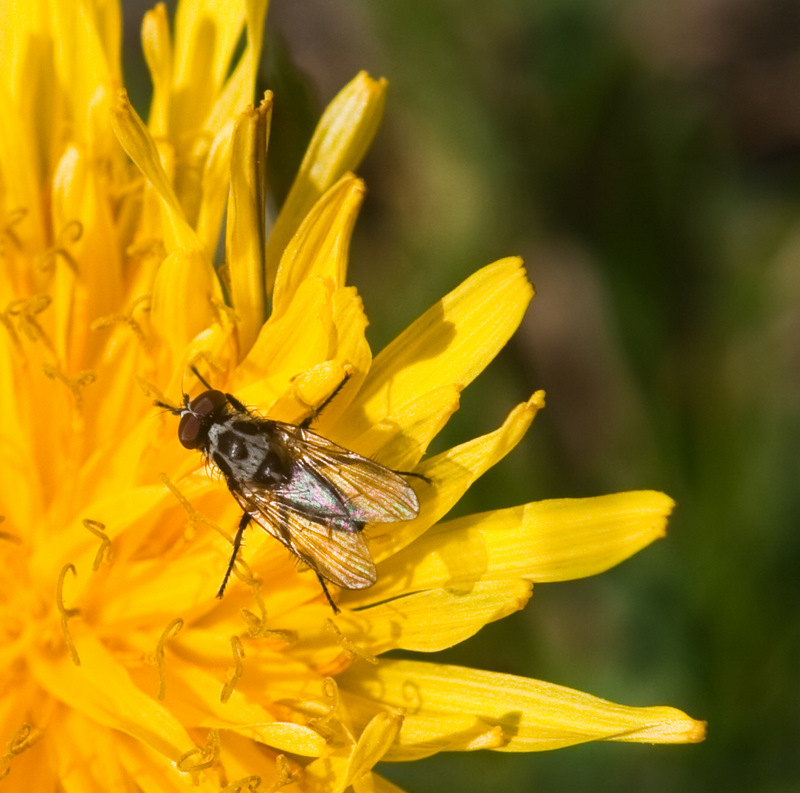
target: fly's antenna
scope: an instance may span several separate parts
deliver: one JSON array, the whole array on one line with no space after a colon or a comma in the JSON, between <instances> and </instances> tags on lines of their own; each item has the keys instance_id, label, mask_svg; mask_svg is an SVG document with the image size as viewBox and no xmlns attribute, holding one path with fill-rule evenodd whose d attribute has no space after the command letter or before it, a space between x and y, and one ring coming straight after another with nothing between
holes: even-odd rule
<instances>
[{"instance_id":1,"label":"fly's antenna","mask_svg":"<svg viewBox=\"0 0 800 793\"><path fill-rule=\"evenodd\" d=\"M168 402L163 393L155 386L139 378L137 378L145 391L146 396L152 395L156 397L152 404L155 406L167 411L174 415L179 415L180 411L180 408Z\"/></svg>"},{"instance_id":2,"label":"fly's antenna","mask_svg":"<svg viewBox=\"0 0 800 793\"><path fill-rule=\"evenodd\" d=\"M163 409L174 415L179 415L181 411L180 412L180 408L178 408L165 402L158 400L153 402L154 407L155 406Z\"/></svg>"}]
</instances>

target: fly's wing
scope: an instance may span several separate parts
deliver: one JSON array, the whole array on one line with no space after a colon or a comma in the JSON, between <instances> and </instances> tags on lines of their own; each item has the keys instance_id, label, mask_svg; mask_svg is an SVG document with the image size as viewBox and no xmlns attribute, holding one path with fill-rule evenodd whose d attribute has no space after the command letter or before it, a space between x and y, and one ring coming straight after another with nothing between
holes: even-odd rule
<instances>
[{"instance_id":1,"label":"fly's wing","mask_svg":"<svg viewBox=\"0 0 800 793\"><path fill-rule=\"evenodd\" d=\"M399 474L370 459L342 447L302 427L275 422L296 461L297 478L324 480L330 486L325 489L335 494L349 517L353 520L365 523L380 523L414 519L419 514L419 503L414 490Z\"/></svg>"},{"instance_id":2,"label":"fly's wing","mask_svg":"<svg viewBox=\"0 0 800 793\"><path fill-rule=\"evenodd\" d=\"M234 494L240 504L262 528L278 540L302 561L326 579L341 587L349 589L360 589L371 586L376 580L376 571L359 526L343 523L335 518L326 521L325 515L309 513L282 499L280 493L274 491L244 487L241 492Z\"/></svg>"}]
</instances>

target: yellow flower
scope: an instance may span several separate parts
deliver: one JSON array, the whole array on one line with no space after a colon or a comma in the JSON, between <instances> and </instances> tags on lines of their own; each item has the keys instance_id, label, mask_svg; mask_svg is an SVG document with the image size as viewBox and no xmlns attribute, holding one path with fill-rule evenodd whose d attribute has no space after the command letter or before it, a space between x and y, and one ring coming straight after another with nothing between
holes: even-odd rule
<instances>
[{"instance_id":1,"label":"yellow flower","mask_svg":"<svg viewBox=\"0 0 800 793\"><path fill-rule=\"evenodd\" d=\"M629 708L539 681L418 661L386 660L382 654L396 648L428 652L450 646L527 603L534 581L563 580L600 572L661 536L672 502L659 492L636 492L591 499L547 501L438 523L474 480L516 445L544 402L541 391L512 411L500 430L426 459L427 445L457 407L459 394L493 357L515 329L532 294L518 259L502 260L473 275L372 360L359 295L345 283L349 238L364 191L356 169L381 116L385 84L359 74L325 112L292 189L273 226L268 230L264 179L271 97L249 108L267 3L180 3L171 35L163 5L146 14L143 45L156 90L146 126L121 91L119 7L115 3L15 2L0 35L4 71L0 90L0 243L0 416L0 514L1 773L20 790L272 790L287 784L303 790L392 790L372 769L379 760L407 760L446 750L536 751L592 740L679 742L702 740L704 725L669 707ZM296 422L350 376L315 428L324 436L395 469L420 472L430 481L412 479L421 504L417 519L366 531L379 579L369 590L334 592L343 613L334 617L313 574L297 569L286 550L255 527L248 530L244 552L224 599L215 598L240 513L224 482L206 474L199 456L178 444L175 420L151 405L195 388L192 364L220 387L271 416ZM224 268L211 262L227 205ZM233 62L243 30L247 46Z\"/></svg>"}]
</instances>

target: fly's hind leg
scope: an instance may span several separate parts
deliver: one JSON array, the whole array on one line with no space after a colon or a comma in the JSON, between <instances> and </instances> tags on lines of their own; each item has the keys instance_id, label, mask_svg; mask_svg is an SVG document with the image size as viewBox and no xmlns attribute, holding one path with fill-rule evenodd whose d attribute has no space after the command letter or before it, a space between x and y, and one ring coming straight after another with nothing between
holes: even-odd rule
<instances>
[{"instance_id":1,"label":"fly's hind leg","mask_svg":"<svg viewBox=\"0 0 800 793\"><path fill-rule=\"evenodd\" d=\"M233 542L233 548L229 563L221 585L216 596L221 599L234 566L236 558L240 548L244 531L247 526L252 519L250 513L244 512L240 521Z\"/></svg>"},{"instance_id":2,"label":"fly's hind leg","mask_svg":"<svg viewBox=\"0 0 800 793\"><path fill-rule=\"evenodd\" d=\"M410 471L396 470L392 469L394 473L406 477L411 477L419 479L423 481L427 484L433 484L433 480L429 477L423 474L415 472Z\"/></svg>"},{"instance_id":3,"label":"fly's hind leg","mask_svg":"<svg viewBox=\"0 0 800 793\"><path fill-rule=\"evenodd\" d=\"M340 610L333 600L330 594L324 579L319 573L315 571L324 593L329 603L335 614L341 613Z\"/></svg>"}]
</instances>

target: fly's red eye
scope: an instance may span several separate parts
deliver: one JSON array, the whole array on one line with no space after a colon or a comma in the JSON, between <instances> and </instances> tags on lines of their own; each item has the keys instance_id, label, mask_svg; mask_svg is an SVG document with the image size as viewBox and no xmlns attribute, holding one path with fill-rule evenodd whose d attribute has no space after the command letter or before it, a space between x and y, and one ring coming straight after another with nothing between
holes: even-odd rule
<instances>
[{"instance_id":1,"label":"fly's red eye","mask_svg":"<svg viewBox=\"0 0 800 793\"><path fill-rule=\"evenodd\" d=\"M182 445L188 449L195 449L201 446L204 441L204 436L203 427L200 420L197 416L187 412L180 419L178 431L178 437Z\"/></svg>"},{"instance_id":2,"label":"fly's red eye","mask_svg":"<svg viewBox=\"0 0 800 793\"><path fill-rule=\"evenodd\" d=\"M227 404L227 398L223 392L216 390L207 390L192 400L189 406L190 411L201 418L206 418L212 415L218 410Z\"/></svg>"}]
</instances>

